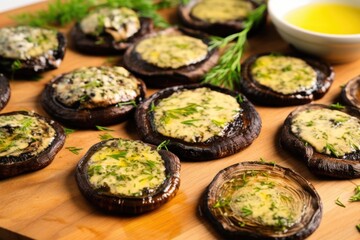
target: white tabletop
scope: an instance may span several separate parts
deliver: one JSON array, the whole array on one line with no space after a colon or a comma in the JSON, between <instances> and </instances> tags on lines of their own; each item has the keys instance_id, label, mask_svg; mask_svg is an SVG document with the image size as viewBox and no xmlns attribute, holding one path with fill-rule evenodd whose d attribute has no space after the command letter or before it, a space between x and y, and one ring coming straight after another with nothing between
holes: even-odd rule
<instances>
[{"instance_id":1,"label":"white tabletop","mask_svg":"<svg viewBox=\"0 0 360 240\"><path fill-rule=\"evenodd\" d=\"M0 0L0 12L2 12L10 10L21 7L32 4L39 2L42 2L46 0Z\"/></svg>"}]
</instances>

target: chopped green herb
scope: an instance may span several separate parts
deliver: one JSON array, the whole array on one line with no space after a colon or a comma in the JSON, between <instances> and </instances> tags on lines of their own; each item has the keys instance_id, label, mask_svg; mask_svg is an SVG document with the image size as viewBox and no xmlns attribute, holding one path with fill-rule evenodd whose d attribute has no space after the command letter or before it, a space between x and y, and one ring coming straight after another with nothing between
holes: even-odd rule
<instances>
[{"instance_id":1,"label":"chopped green herb","mask_svg":"<svg viewBox=\"0 0 360 240\"><path fill-rule=\"evenodd\" d=\"M335 103L337 104L332 104L331 103L330 108L338 110L341 110L345 108L346 107L342 105L339 103Z\"/></svg>"},{"instance_id":2,"label":"chopped green herb","mask_svg":"<svg viewBox=\"0 0 360 240\"><path fill-rule=\"evenodd\" d=\"M137 105L137 104L135 100L130 100L132 101L117 103L116 106L119 107L127 105L133 105L135 108Z\"/></svg>"},{"instance_id":3,"label":"chopped green herb","mask_svg":"<svg viewBox=\"0 0 360 240\"><path fill-rule=\"evenodd\" d=\"M100 139L100 140L104 141L105 140L113 139L114 138L111 134L107 133L103 134L101 134L99 135Z\"/></svg>"},{"instance_id":4,"label":"chopped green herb","mask_svg":"<svg viewBox=\"0 0 360 240\"><path fill-rule=\"evenodd\" d=\"M97 130L104 131L115 131L111 129L106 127L100 126L96 125L98 126L96 126Z\"/></svg>"},{"instance_id":5,"label":"chopped green herb","mask_svg":"<svg viewBox=\"0 0 360 240\"><path fill-rule=\"evenodd\" d=\"M149 112L151 112L155 111L155 106L154 102L151 102Z\"/></svg>"},{"instance_id":6,"label":"chopped green herb","mask_svg":"<svg viewBox=\"0 0 360 240\"><path fill-rule=\"evenodd\" d=\"M189 119L191 120L187 120L180 122L183 124L193 126L197 126L193 123L199 121L199 119Z\"/></svg>"},{"instance_id":7,"label":"chopped green herb","mask_svg":"<svg viewBox=\"0 0 360 240\"><path fill-rule=\"evenodd\" d=\"M336 204L341 207L345 208L346 207L339 199L338 197L335 201Z\"/></svg>"},{"instance_id":8,"label":"chopped green herb","mask_svg":"<svg viewBox=\"0 0 360 240\"><path fill-rule=\"evenodd\" d=\"M166 140L162 142L157 146L157 149L158 151L164 148L165 149L168 151L167 145L170 143L170 140Z\"/></svg>"},{"instance_id":9,"label":"chopped green herb","mask_svg":"<svg viewBox=\"0 0 360 240\"><path fill-rule=\"evenodd\" d=\"M213 206L213 208L220 208L228 206L231 200L232 199L228 199L220 198Z\"/></svg>"},{"instance_id":10,"label":"chopped green herb","mask_svg":"<svg viewBox=\"0 0 360 240\"><path fill-rule=\"evenodd\" d=\"M244 207L241 209L241 213L242 213L244 217L251 215L252 215L253 211L249 208L248 207Z\"/></svg>"},{"instance_id":11,"label":"chopped green herb","mask_svg":"<svg viewBox=\"0 0 360 240\"><path fill-rule=\"evenodd\" d=\"M11 69L14 73L17 69L18 71L22 66L22 64L20 60L16 60L12 63L11 68Z\"/></svg>"},{"instance_id":12,"label":"chopped green herb","mask_svg":"<svg viewBox=\"0 0 360 240\"><path fill-rule=\"evenodd\" d=\"M356 201L360 201L360 185L357 185L355 188L355 193L354 195L350 197L349 201L353 202Z\"/></svg>"},{"instance_id":13,"label":"chopped green herb","mask_svg":"<svg viewBox=\"0 0 360 240\"><path fill-rule=\"evenodd\" d=\"M356 228L360 233L360 224L358 224L357 226L356 224Z\"/></svg>"},{"instance_id":14,"label":"chopped green herb","mask_svg":"<svg viewBox=\"0 0 360 240\"><path fill-rule=\"evenodd\" d=\"M325 151L328 152L329 152L337 157L338 157L338 155L337 151L333 145L328 143L326 143L325 147Z\"/></svg>"},{"instance_id":15,"label":"chopped green herb","mask_svg":"<svg viewBox=\"0 0 360 240\"><path fill-rule=\"evenodd\" d=\"M240 94L238 94L236 98L239 103L243 103L244 100L242 95Z\"/></svg>"},{"instance_id":16,"label":"chopped green herb","mask_svg":"<svg viewBox=\"0 0 360 240\"><path fill-rule=\"evenodd\" d=\"M68 147L64 148L66 149L73 153L74 154L78 155L80 153L78 152L82 150L82 148L73 147L71 146L72 147Z\"/></svg>"},{"instance_id":17,"label":"chopped green herb","mask_svg":"<svg viewBox=\"0 0 360 240\"><path fill-rule=\"evenodd\" d=\"M126 151L122 151L116 154L112 154L107 156L113 158L115 159L118 160L121 158L125 158L125 157L127 153Z\"/></svg>"},{"instance_id":18,"label":"chopped green herb","mask_svg":"<svg viewBox=\"0 0 360 240\"><path fill-rule=\"evenodd\" d=\"M66 128L64 126L64 131L66 135L68 135L75 132L75 130L74 129Z\"/></svg>"}]
</instances>

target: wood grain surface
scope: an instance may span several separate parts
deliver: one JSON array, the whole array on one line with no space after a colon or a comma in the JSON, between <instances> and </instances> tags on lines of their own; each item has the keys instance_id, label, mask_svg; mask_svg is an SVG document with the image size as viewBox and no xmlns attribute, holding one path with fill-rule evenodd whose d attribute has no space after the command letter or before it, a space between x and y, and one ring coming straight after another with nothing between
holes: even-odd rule
<instances>
[{"instance_id":1,"label":"wood grain surface","mask_svg":"<svg viewBox=\"0 0 360 240\"><path fill-rule=\"evenodd\" d=\"M323 215L320 227L307 239L316 240L337 240L342 239L351 240L360 239L360 234L355 227L360 221L360 202L348 202L349 197L354 194L355 185L360 185L360 179L346 180L321 179L312 174L303 163L280 148L278 144L278 131L284 120L295 107L280 107L276 108L255 106L261 116L263 124L260 136L246 149L230 157L206 162L182 162L180 190L175 198L159 209L147 214L133 217L103 214L88 203L80 193L75 181L74 170L79 160L89 147L100 141L99 136L103 132L87 130L77 131L69 135L63 148L49 166L39 171L0 181L0 239L22 239L28 237L38 239L222 239L198 212L198 201L205 188L219 171L228 166L240 162L264 159L295 170L311 182L315 187L321 197L323 205ZM46 115L39 102L39 96L45 85L56 75L84 66L98 66L108 62L108 57L97 57L82 55L68 48L64 61L58 69L43 74L39 81L15 80L10 81L11 91L11 98L7 106L3 109L1 113L20 110L31 110ZM289 45L282 41L270 21L261 33L248 40L245 56L266 51L280 51L289 50ZM342 85L352 78L360 74L360 60L358 61L334 66L335 81L330 90L318 103L330 104L337 101ZM135 126L132 120L109 127L115 131L110 133L116 137L138 139ZM0 27L12 25L11 15L45 8L45 2L27 7L0 14ZM174 8L162 12L172 23L176 22ZM82 148L78 156L65 148L71 146ZM335 204L337 197L345 204L345 209ZM158 89L148 89L148 97ZM70 26L59 30L67 33Z\"/></svg>"}]
</instances>

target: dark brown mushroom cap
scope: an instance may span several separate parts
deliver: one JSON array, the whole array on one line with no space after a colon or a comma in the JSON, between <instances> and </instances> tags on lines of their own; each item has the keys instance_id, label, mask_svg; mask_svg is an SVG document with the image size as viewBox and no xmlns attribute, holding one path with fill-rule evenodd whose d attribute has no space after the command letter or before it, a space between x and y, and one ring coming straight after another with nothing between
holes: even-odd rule
<instances>
[{"instance_id":1,"label":"dark brown mushroom cap","mask_svg":"<svg viewBox=\"0 0 360 240\"><path fill-rule=\"evenodd\" d=\"M81 29L80 24L76 23L71 30L70 34L72 46L77 50L83 53L91 55L110 55L122 53L131 45L136 41L145 35L153 31L153 22L150 18L140 17L140 27L139 31L125 41L117 42L108 34L103 34L101 43L97 37L85 34Z\"/></svg>"},{"instance_id":2,"label":"dark brown mushroom cap","mask_svg":"<svg viewBox=\"0 0 360 240\"><path fill-rule=\"evenodd\" d=\"M2 110L8 102L10 98L11 91L8 80L3 74L0 74L0 110Z\"/></svg>"},{"instance_id":3,"label":"dark brown mushroom cap","mask_svg":"<svg viewBox=\"0 0 360 240\"><path fill-rule=\"evenodd\" d=\"M258 137L261 129L261 120L259 114L251 103L242 95L237 100L243 112L224 130L224 136L216 136L212 137L205 142L191 143L178 139L165 136L156 131L153 121L153 113L150 111L152 103L156 106L161 99L166 98L175 92L190 89L194 89L204 87L210 88L211 90L220 92L235 97L235 98L239 96L237 92L210 85L194 84L191 85L177 86L164 89L154 94L138 106L138 107L135 113L135 120L139 136L143 141L158 145L164 141L170 140L167 146L169 150L179 156L181 160L200 161L222 158L236 153L248 146Z\"/></svg>"},{"instance_id":4,"label":"dark brown mushroom cap","mask_svg":"<svg viewBox=\"0 0 360 240\"><path fill-rule=\"evenodd\" d=\"M92 204L101 209L111 213L124 214L139 214L154 210L158 208L175 197L180 185L180 162L177 156L170 152L165 150L158 150L159 153L164 161L166 170L166 175L167 177L163 184L153 193L149 195L140 197L121 196L113 195L109 193L105 193L98 190L94 189L89 181L87 170L88 168L88 162L92 155L98 151L105 143L107 141L103 141L92 146L84 156L82 157L77 166L75 175L77 183L81 192ZM157 148L154 146L150 145L153 149Z\"/></svg>"},{"instance_id":5,"label":"dark brown mushroom cap","mask_svg":"<svg viewBox=\"0 0 360 240\"><path fill-rule=\"evenodd\" d=\"M131 117L136 108L133 104L117 106L116 104L105 107L94 108L92 109L73 107L66 106L59 101L56 97L55 90L53 85L60 81L65 74L63 74L54 78L51 82L46 85L44 90L41 95L41 104L45 111L51 116L58 121L65 125L77 128L85 129L88 128L93 128L97 125L105 126L115 124L126 120ZM140 94L134 99L136 104L140 103L144 99L146 92L146 87L143 81L137 78L138 82L138 87L140 90Z\"/></svg>"},{"instance_id":6,"label":"dark brown mushroom cap","mask_svg":"<svg viewBox=\"0 0 360 240\"><path fill-rule=\"evenodd\" d=\"M291 152L298 158L304 161L307 165L311 172L317 175L343 179L360 178L360 152L359 150L353 153L344 155L343 157L337 157L317 152L310 144L307 144L291 132L291 123L294 116L300 112L312 109L321 109L326 108L331 109L331 107L320 104L309 104L299 107L289 114L284 123L280 135L280 145L285 149ZM360 110L352 107L346 107L343 109L336 109L346 113L359 119L360 117Z\"/></svg>"},{"instance_id":7,"label":"dark brown mushroom cap","mask_svg":"<svg viewBox=\"0 0 360 240\"><path fill-rule=\"evenodd\" d=\"M178 85L195 83L199 82L206 72L216 65L219 57L218 49L214 49L209 51L205 59L197 63L175 69L164 69L148 63L142 59L140 55L134 51L137 45L141 40L140 40L128 48L124 56L124 65L132 72L140 77L146 82L147 86L163 88L166 87ZM177 34L186 35L200 39L206 44L209 45L210 41L204 34L197 31L193 31L188 29L173 27L161 31L161 34ZM143 37L146 38L156 36L158 33L153 33Z\"/></svg>"},{"instance_id":8,"label":"dark brown mushroom cap","mask_svg":"<svg viewBox=\"0 0 360 240\"><path fill-rule=\"evenodd\" d=\"M346 104L357 108L360 109L360 76L357 76L349 81L344 87L341 92L341 97L342 99Z\"/></svg>"},{"instance_id":9,"label":"dark brown mushroom cap","mask_svg":"<svg viewBox=\"0 0 360 240\"><path fill-rule=\"evenodd\" d=\"M66 137L62 126L56 122L48 118L32 112L31 113L23 111L17 111L1 114L1 116L10 115L20 114L25 115L34 116L45 121L55 130L56 134L55 138L49 146L44 150L35 156L26 154L23 154L17 157L12 156L6 157L0 157L0 179L7 178L22 174L28 172L36 171L43 168L47 166L52 162L56 155L62 148L65 142Z\"/></svg>"},{"instance_id":10,"label":"dark brown mushroom cap","mask_svg":"<svg viewBox=\"0 0 360 240\"><path fill-rule=\"evenodd\" d=\"M204 215L221 235L227 239L272 240L290 240L304 239L313 233L319 226L322 216L322 205L320 197L313 186L304 178L293 170L269 163L255 162L243 162L228 167L220 171L211 182L202 196L199 208L201 215ZM301 187L301 192L296 194L304 200L305 208L302 214L300 222L296 223L284 232L275 232L270 226L248 225L240 226L231 223L231 216L227 216L215 214L213 210L223 184L233 178L243 174L247 171L266 171L270 180L272 176L277 176L289 183L295 183ZM302 192L309 196L306 200Z\"/></svg>"},{"instance_id":11,"label":"dark brown mushroom cap","mask_svg":"<svg viewBox=\"0 0 360 240\"><path fill-rule=\"evenodd\" d=\"M280 54L286 56L295 57L303 60L316 71L317 77L316 86L310 90L302 91L291 94L283 94L276 92L270 88L262 85L255 81L251 73L252 66L259 57L274 54L272 53L262 53L248 57L242 64L242 69L241 73L242 79L240 83L241 91L253 102L257 104L271 106L282 106L299 105L309 103L314 100L322 98L329 89L334 79L334 75L333 68L329 65L321 60L304 57L294 54Z\"/></svg>"},{"instance_id":12,"label":"dark brown mushroom cap","mask_svg":"<svg viewBox=\"0 0 360 240\"><path fill-rule=\"evenodd\" d=\"M240 20L235 20L231 21L223 22L210 23L194 17L192 16L191 11L194 6L199 0L190 0L188 3L179 5L177 10L179 18L182 24L189 28L199 30L207 33L213 35L220 36L224 37L241 31L245 28L244 19ZM258 30L265 24L266 20L266 11L263 17L258 26L252 28L249 34L254 34ZM251 0L247 0L252 4L254 9L260 6L259 1Z\"/></svg>"},{"instance_id":13,"label":"dark brown mushroom cap","mask_svg":"<svg viewBox=\"0 0 360 240\"><path fill-rule=\"evenodd\" d=\"M54 69L58 68L58 66L64 57L65 56L67 41L65 37L61 32L57 32L58 48L52 52L52 59L46 58L43 60L44 56L34 57L24 60L7 58L0 56L0 71L1 71L7 74L11 74L12 76L29 78L29 76L33 76L35 74ZM15 69L12 66L14 62L18 62L20 66Z\"/></svg>"}]
</instances>

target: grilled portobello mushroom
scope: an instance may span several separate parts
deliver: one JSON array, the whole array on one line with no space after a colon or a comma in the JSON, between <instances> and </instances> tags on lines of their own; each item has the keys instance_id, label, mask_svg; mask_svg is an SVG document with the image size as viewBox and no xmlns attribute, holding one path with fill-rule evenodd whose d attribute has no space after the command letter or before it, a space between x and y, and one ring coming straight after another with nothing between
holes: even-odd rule
<instances>
[{"instance_id":1,"label":"grilled portobello mushroom","mask_svg":"<svg viewBox=\"0 0 360 240\"><path fill-rule=\"evenodd\" d=\"M83 195L95 206L107 212L121 214L140 214L157 209L170 200L175 196L180 184L180 162L177 156L166 150L157 150L154 146L146 144L140 141L120 139L111 139L93 145L79 162L76 169L76 180L79 188Z\"/></svg>"},{"instance_id":2,"label":"grilled portobello mushroom","mask_svg":"<svg viewBox=\"0 0 360 240\"><path fill-rule=\"evenodd\" d=\"M329 89L334 79L334 73L332 67L326 63L316 59L312 59L298 55L291 54L269 53L261 53L247 58L242 65L242 71L241 91L253 102L260 105L277 106L299 105L309 103L314 100L319 99L324 96Z\"/></svg>"},{"instance_id":3,"label":"grilled portobello mushroom","mask_svg":"<svg viewBox=\"0 0 360 240\"><path fill-rule=\"evenodd\" d=\"M135 120L139 136L143 141L158 145L164 141L168 141L167 148L177 155L183 160L198 161L216 159L228 156L236 153L249 145L256 139L260 132L261 128L261 120L259 115L251 103L242 95L236 92L210 85L193 84L191 85L177 86L164 89L154 94L138 106L135 115Z\"/></svg>"},{"instance_id":4,"label":"grilled portobello mushroom","mask_svg":"<svg viewBox=\"0 0 360 240\"><path fill-rule=\"evenodd\" d=\"M210 40L202 33L182 28L173 27L162 31L150 34L138 41L132 46L128 48L124 56L124 65L132 72L140 77L146 82L147 86L162 88L176 85L196 83L200 81L204 74L209 71L216 64L219 57L218 49L209 50L209 46Z\"/></svg>"},{"instance_id":5,"label":"grilled portobello mushroom","mask_svg":"<svg viewBox=\"0 0 360 240\"><path fill-rule=\"evenodd\" d=\"M360 177L360 110L352 107L345 107L337 105L328 106L320 104L311 104L299 107L289 114L285 121L280 134L280 140L281 146L305 162L310 170L315 174L329 177L347 179Z\"/></svg>"},{"instance_id":6,"label":"grilled portobello mushroom","mask_svg":"<svg viewBox=\"0 0 360 240\"><path fill-rule=\"evenodd\" d=\"M99 67L84 67L56 77L46 86L41 96L41 103L46 112L61 123L77 128L92 128L98 125L104 126L118 123L127 119L132 115L137 104L142 101L145 96L146 86L141 80L136 78L123 67L117 67L101 66Z\"/></svg>"},{"instance_id":7,"label":"grilled portobello mushroom","mask_svg":"<svg viewBox=\"0 0 360 240\"><path fill-rule=\"evenodd\" d=\"M63 129L59 124L54 121L33 112L17 111L16 112L12 112L0 114L0 179L8 178L28 172L35 171L45 167L51 163L55 156L61 149L65 141L65 134Z\"/></svg>"},{"instance_id":8,"label":"grilled portobello mushroom","mask_svg":"<svg viewBox=\"0 0 360 240\"><path fill-rule=\"evenodd\" d=\"M0 73L0 110L2 110L8 102L10 98L11 91L8 80L4 75Z\"/></svg>"},{"instance_id":9,"label":"grilled portobello mushroom","mask_svg":"<svg viewBox=\"0 0 360 240\"><path fill-rule=\"evenodd\" d=\"M103 7L92 11L85 17L74 25L70 33L72 42L72 44L76 50L86 54L101 55L109 55L122 53L132 44L137 40L146 34L150 33L153 29L153 21L149 18L139 17L137 13L131 9L127 8L107 8Z\"/></svg>"},{"instance_id":10,"label":"grilled portobello mushroom","mask_svg":"<svg viewBox=\"0 0 360 240\"><path fill-rule=\"evenodd\" d=\"M359 109L360 109L360 76L358 76L352 79L348 82L346 84L342 90L341 93L341 98L345 104L355 107Z\"/></svg>"},{"instance_id":11,"label":"grilled portobello mushroom","mask_svg":"<svg viewBox=\"0 0 360 240\"><path fill-rule=\"evenodd\" d=\"M228 167L220 171L211 182L202 196L199 208L202 216L206 217L219 234L227 239L272 240L280 240L291 239L293 240L304 239L313 233L318 227L320 223L322 215L322 205L320 197L313 186L305 179L293 170L269 163L259 162L243 162Z\"/></svg>"},{"instance_id":12,"label":"grilled portobello mushroom","mask_svg":"<svg viewBox=\"0 0 360 240\"><path fill-rule=\"evenodd\" d=\"M25 26L18 26L16 27L6 27L0 29L0 71L9 74L17 76L23 76L27 77L40 72L57 68L60 64L65 54L66 46L66 41L65 36L61 33L53 30L35 27Z\"/></svg>"},{"instance_id":13,"label":"grilled portobello mushroom","mask_svg":"<svg viewBox=\"0 0 360 240\"><path fill-rule=\"evenodd\" d=\"M223 36L223 37L242 31L245 27L245 21L251 11L260 6L263 1L245 0L241 1L237 0L228 0L224 1L220 0L190 0L187 4L181 3L178 8L178 15L182 24L189 28L202 31L212 35ZM260 23L258 26L251 29L250 34L256 32L262 24L263 26L266 21L266 15L265 13Z\"/></svg>"}]
</instances>

